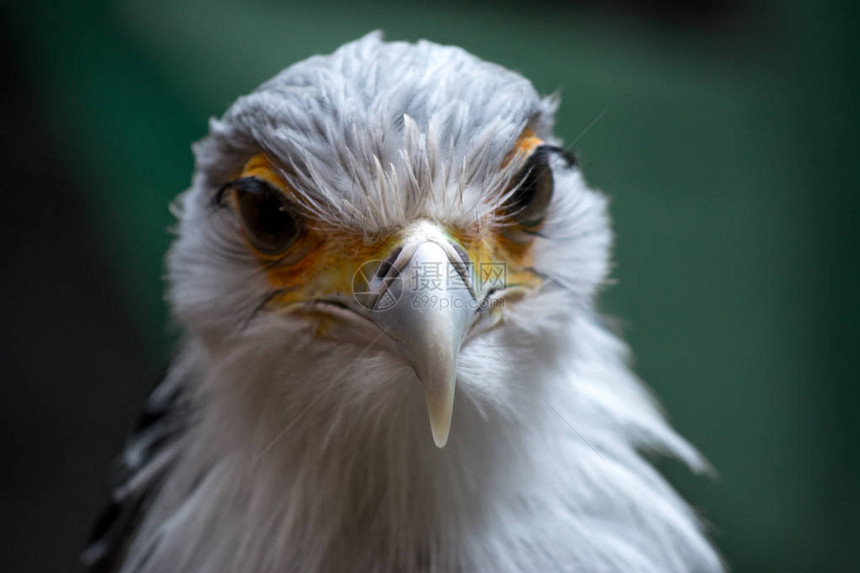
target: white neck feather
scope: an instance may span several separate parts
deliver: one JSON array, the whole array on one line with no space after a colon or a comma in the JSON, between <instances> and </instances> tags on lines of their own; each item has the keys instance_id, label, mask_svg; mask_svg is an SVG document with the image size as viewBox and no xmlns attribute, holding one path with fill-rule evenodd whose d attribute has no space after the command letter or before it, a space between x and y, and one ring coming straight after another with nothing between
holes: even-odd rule
<instances>
[{"instance_id":1,"label":"white neck feather","mask_svg":"<svg viewBox=\"0 0 860 573\"><path fill-rule=\"evenodd\" d=\"M310 346L277 352L271 329L261 329L252 353L247 348L215 358L197 349L198 360L211 364L199 397L217 396L231 403L210 402L184 445L186 449L154 505L132 549L126 571L229 571L262 573L286 571L721 571L719 560L700 532L695 516L658 473L636 451L636 447L664 451L701 469L699 455L665 424L647 394L623 364L624 347L585 316L575 321L576 337L541 336L510 328L471 341L464 349L458 369L461 373L450 442L442 451L432 444L420 389L407 368L373 346L323 360ZM525 356L518 356L505 337L535 341ZM549 348L549 340L587 341L576 349ZM504 348L516 370L491 358Z\"/></svg>"}]
</instances>

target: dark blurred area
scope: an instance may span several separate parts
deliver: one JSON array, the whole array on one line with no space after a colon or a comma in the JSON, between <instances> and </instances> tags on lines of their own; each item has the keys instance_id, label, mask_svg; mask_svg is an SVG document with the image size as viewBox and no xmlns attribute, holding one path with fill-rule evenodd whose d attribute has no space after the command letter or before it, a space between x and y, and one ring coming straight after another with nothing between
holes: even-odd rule
<instances>
[{"instance_id":1,"label":"dark blurred area","mask_svg":"<svg viewBox=\"0 0 860 573\"><path fill-rule=\"evenodd\" d=\"M716 480L692 476L674 463L660 466L713 526L713 536L735 572L860 571L860 493L857 486L860 394L856 354L859 318L856 220L860 211L860 136L860 9L854 2L777 2L727 1L443 2L421 5L275 2L131 0L123 2L7 4L2 6L0 120L5 208L0 209L2 252L0 358L3 473L0 477L0 570L11 573L71 570L106 495L107 472L146 393L168 360L179 332L169 324L161 276L172 221L166 205L189 184L193 163L189 143L205 135L207 119L280 69L315 53L325 53L378 27L392 40L428 39L457 45L525 74L542 93L562 91L557 133L578 150L589 183L610 195L617 238L615 284L604 293L603 308L621 319L640 374L662 400L675 426L707 455L719 474Z\"/></svg>"}]
</instances>

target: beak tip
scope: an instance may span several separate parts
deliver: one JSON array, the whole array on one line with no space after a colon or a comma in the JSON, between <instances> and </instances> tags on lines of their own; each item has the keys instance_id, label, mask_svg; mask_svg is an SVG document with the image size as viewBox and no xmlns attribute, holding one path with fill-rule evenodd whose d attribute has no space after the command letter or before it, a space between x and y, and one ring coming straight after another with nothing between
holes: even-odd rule
<instances>
[{"instance_id":1,"label":"beak tip","mask_svg":"<svg viewBox=\"0 0 860 573\"><path fill-rule=\"evenodd\" d=\"M425 387L425 398L432 436L435 444L440 449L444 448L448 440L453 415L454 387L455 383L452 375L440 389L430 389L433 387Z\"/></svg>"},{"instance_id":2,"label":"beak tip","mask_svg":"<svg viewBox=\"0 0 860 573\"><path fill-rule=\"evenodd\" d=\"M446 446L448 440L449 434L449 428L447 428L443 431L433 427L432 429L433 441L437 448L442 449Z\"/></svg>"},{"instance_id":3,"label":"beak tip","mask_svg":"<svg viewBox=\"0 0 860 573\"><path fill-rule=\"evenodd\" d=\"M456 380L458 354L466 332L472 323L476 311L473 294L466 288L449 288L442 294L434 292L435 288L422 282L422 269L436 269L452 264L452 254L444 246L449 242L444 234L437 231L434 236L423 226L416 235L406 239L402 250L398 251L397 260L404 259L397 268L401 289L392 306L372 317L389 337L398 342L404 357L423 386L433 441L438 448L444 448L447 443L451 426ZM383 291L392 286L385 284Z\"/></svg>"}]
</instances>

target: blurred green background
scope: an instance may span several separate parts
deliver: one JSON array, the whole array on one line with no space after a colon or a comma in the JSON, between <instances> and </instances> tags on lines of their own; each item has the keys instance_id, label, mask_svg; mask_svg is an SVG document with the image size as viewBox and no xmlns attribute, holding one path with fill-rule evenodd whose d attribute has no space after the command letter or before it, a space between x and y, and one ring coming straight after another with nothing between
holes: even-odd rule
<instances>
[{"instance_id":1,"label":"blurred green background","mask_svg":"<svg viewBox=\"0 0 860 573\"><path fill-rule=\"evenodd\" d=\"M10 4L2 6L2 167L5 205L0 223L5 245L0 283L3 458L0 495L3 572L70 570L105 495L107 468L151 382L167 362L178 331L170 327L163 299L163 255L170 241L168 202L189 184L193 164L189 143L205 135L207 119L286 65L381 28L391 40L427 39L456 45L525 74L543 94L560 89L563 99L556 132L578 150L589 182L609 194L617 235L615 285L606 291L602 307L618 318L636 356L636 369L663 401L673 423L705 453L719 473L717 480L695 477L671 462L660 466L713 526L714 538L735 572L860 571L860 497L857 486L860 390L856 367L858 319L857 217L860 50L860 11L855 3L697 1L519 2L355 3L200 0L132 0L120 2Z\"/></svg>"}]
</instances>

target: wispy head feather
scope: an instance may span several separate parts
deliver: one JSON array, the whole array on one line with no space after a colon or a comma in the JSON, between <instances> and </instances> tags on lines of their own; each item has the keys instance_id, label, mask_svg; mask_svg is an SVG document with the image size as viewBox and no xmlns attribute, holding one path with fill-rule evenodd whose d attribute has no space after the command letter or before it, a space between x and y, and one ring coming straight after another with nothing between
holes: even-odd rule
<instances>
[{"instance_id":1,"label":"wispy head feather","mask_svg":"<svg viewBox=\"0 0 860 573\"><path fill-rule=\"evenodd\" d=\"M282 174L301 195L314 215L331 226L359 228L368 234L378 233L422 216L454 225L467 225L494 215L519 161L507 161L518 137L527 127L549 140L555 101L542 101L530 83L518 74L479 59L457 47L443 47L424 41L415 44L383 42L380 33L373 33L325 57L314 57L289 68L238 100L220 120L212 120L210 136L196 146L199 167L213 187L229 179L248 157L263 150L283 168Z\"/></svg>"}]
</instances>

